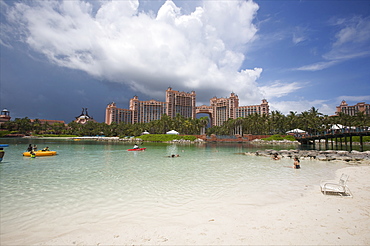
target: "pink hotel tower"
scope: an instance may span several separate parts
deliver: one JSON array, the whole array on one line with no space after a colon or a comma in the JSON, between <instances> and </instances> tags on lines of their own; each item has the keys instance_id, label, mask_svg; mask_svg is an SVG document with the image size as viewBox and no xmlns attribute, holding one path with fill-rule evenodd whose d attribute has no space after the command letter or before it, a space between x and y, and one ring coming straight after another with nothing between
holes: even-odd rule
<instances>
[{"instance_id":1,"label":"pink hotel tower","mask_svg":"<svg viewBox=\"0 0 370 246\"><path fill-rule=\"evenodd\" d=\"M140 101L136 95L130 101L130 109L125 109L117 108L115 103L113 102L107 105L106 110L105 123L109 125L113 122L120 123L122 122L130 124L137 123L146 123L155 120L159 120L165 113L173 119L178 113L186 118L196 118L196 114L203 113L208 114L210 118L212 126L220 126L230 118L234 119L256 113L260 115L269 114L269 106L267 100L263 99L261 105L243 106L239 106L239 98L235 93L231 93L230 98L221 98L213 97L210 101L210 106L204 105L200 106L196 106L196 93L193 91L190 93L176 91L169 87L166 91L166 101L162 102L154 100L144 101Z\"/></svg>"}]
</instances>

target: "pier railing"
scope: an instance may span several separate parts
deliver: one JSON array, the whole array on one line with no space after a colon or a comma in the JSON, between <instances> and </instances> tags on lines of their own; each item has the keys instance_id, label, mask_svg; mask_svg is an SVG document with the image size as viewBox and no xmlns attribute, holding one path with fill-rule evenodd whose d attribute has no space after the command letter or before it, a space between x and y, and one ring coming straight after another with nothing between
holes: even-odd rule
<instances>
[{"instance_id":1,"label":"pier railing","mask_svg":"<svg viewBox=\"0 0 370 246\"><path fill-rule=\"evenodd\" d=\"M327 149L329 140L331 140L332 147L333 149L333 143L335 138L336 145L338 145L338 138L342 148L342 139L344 138L345 145L347 146L347 140L349 137L350 151L352 151L352 136L360 136L360 146L361 152L363 149L363 136L370 136L370 132L369 127L346 127L348 128L336 129L330 129L320 132L316 132L308 134L298 134L294 135L295 139L302 144L311 144L315 145L317 139L319 141L324 140Z\"/></svg>"}]
</instances>

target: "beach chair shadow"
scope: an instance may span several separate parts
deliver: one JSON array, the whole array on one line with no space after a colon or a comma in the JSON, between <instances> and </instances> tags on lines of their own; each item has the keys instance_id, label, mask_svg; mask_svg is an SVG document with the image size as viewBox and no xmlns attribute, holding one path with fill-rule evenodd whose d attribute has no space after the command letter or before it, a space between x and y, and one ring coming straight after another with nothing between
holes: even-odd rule
<instances>
[{"instance_id":1,"label":"beach chair shadow","mask_svg":"<svg viewBox=\"0 0 370 246\"><path fill-rule=\"evenodd\" d=\"M346 183L347 183L349 176L343 173L340 178L337 184L333 181L326 181L324 180L320 182L321 192L325 195L335 195L343 197L353 197L352 193L351 192Z\"/></svg>"}]
</instances>

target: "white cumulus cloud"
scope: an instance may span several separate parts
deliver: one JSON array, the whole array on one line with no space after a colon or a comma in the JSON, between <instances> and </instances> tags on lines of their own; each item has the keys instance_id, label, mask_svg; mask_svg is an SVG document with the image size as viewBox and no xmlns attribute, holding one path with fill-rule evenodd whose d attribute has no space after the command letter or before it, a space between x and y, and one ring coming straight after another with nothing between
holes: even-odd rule
<instances>
[{"instance_id":1,"label":"white cumulus cloud","mask_svg":"<svg viewBox=\"0 0 370 246\"><path fill-rule=\"evenodd\" d=\"M12 2L5 7L9 30L18 35L20 40L37 52L42 54L51 62L59 66L80 70L103 80L125 84L133 90L140 90L149 95L162 94L169 85L178 90L194 91L208 99L215 95L225 95L234 90L246 103L259 102L263 96L256 82L262 72L262 68L240 70L248 46L254 41L258 29L252 24L259 6L252 1L199 1L199 5L192 11L184 11L172 1L167 0L155 14L152 10L139 10L140 1L135 0L94 2L94 6L87 1L46 1Z\"/></svg>"}]
</instances>

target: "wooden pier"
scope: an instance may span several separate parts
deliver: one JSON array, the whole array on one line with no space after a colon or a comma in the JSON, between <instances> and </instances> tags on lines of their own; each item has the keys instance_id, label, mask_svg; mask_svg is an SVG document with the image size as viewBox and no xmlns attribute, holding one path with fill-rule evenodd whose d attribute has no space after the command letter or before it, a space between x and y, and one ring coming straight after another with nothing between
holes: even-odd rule
<instances>
[{"instance_id":1,"label":"wooden pier","mask_svg":"<svg viewBox=\"0 0 370 246\"><path fill-rule=\"evenodd\" d=\"M345 128L337 130L329 130L321 133L313 134L299 134L295 135L296 140L300 142L303 145L310 145L312 144L315 149L316 147L316 140L319 140L319 147L321 144L321 140L325 140L325 148L329 150L329 141L331 145L331 149L334 149L334 143L336 149L343 149L343 139L344 141L345 149L351 151L353 150L352 145L353 145L352 136L360 136L360 151L363 151L363 136L370 136L370 132L368 127L364 128L365 127L358 127L356 128ZM347 145L349 141L349 146ZM341 146L338 146L338 142L339 144Z\"/></svg>"}]
</instances>

